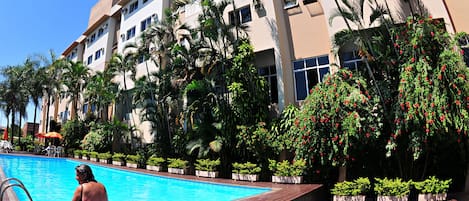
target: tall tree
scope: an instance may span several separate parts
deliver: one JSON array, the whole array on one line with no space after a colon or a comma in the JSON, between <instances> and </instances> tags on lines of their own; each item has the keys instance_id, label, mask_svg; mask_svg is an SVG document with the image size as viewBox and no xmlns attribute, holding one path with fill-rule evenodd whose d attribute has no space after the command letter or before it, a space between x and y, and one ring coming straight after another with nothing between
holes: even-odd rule
<instances>
[{"instance_id":1,"label":"tall tree","mask_svg":"<svg viewBox=\"0 0 469 201\"><path fill-rule=\"evenodd\" d=\"M86 84L86 88L84 92L85 99L89 100L89 105L95 105L98 109L98 115L101 120L105 121L109 120L108 113L108 109L109 105L115 101L117 93L118 88L116 84L112 82L113 74L108 68L102 72L96 72L96 74L90 77L90 78Z\"/></svg>"},{"instance_id":2,"label":"tall tree","mask_svg":"<svg viewBox=\"0 0 469 201\"><path fill-rule=\"evenodd\" d=\"M65 87L64 91L61 92L67 97L70 97L72 103L71 118L72 120L76 118L78 107L78 103L80 99L80 95L85 84L89 76L89 68L85 66L82 62L67 61L64 66L63 71L62 83Z\"/></svg>"}]
</instances>

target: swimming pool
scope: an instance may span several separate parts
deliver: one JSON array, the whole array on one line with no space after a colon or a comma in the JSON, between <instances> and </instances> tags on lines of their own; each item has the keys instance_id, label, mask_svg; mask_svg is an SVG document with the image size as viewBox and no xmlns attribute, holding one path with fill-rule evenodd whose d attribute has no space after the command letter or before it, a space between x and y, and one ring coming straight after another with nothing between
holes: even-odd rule
<instances>
[{"instance_id":1,"label":"swimming pool","mask_svg":"<svg viewBox=\"0 0 469 201\"><path fill-rule=\"evenodd\" d=\"M218 184L191 181L157 176L141 173L137 173L90 164L90 165L97 180L105 185L108 193L109 200L115 201L124 200L128 201L173 200L201 200L208 201L215 200L219 201L228 200L234 200L259 194L272 190L268 188L256 188ZM67 200L71 200L74 191L78 184L75 178L75 167L81 163L75 161L61 158L50 158L27 156L20 156L0 154L0 165L3 169L7 177L14 177L20 179L24 184L30 193L34 201ZM18 188L14 188L20 200L27 200L26 195Z\"/></svg>"}]
</instances>

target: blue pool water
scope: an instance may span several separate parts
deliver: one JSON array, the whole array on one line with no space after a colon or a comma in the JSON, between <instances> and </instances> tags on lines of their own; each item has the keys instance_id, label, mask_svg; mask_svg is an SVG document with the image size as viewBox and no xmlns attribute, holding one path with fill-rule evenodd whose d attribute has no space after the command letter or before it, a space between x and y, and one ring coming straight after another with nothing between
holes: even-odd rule
<instances>
[{"instance_id":1,"label":"blue pool water","mask_svg":"<svg viewBox=\"0 0 469 201\"><path fill-rule=\"evenodd\" d=\"M186 200L197 201L195 200L214 201L233 200L260 194L272 190L268 188L255 188L199 182L156 176L142 173L137 173L89 164L90 165L97 180L105 185L107 190L110 201L148 201L152 200L165 201ZM0 154L0 165L3 169L7 177L14 177L20 179L24 184L30 193L34 201L71 200L73 193L78 184L75 178L75 167L80 164L76 161L60 158L49 158ZM21 200L27 200L25 194L16 187L14 188Z\"/></svg>"}]
</instances>

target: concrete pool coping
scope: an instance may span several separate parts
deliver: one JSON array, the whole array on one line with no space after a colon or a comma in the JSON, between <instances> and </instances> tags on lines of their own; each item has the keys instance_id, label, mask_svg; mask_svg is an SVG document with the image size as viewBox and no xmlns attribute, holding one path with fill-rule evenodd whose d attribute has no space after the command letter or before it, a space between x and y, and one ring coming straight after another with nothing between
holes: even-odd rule
<instances>
[{"instance_id":1,"label":"concrete pool coping","mask_svg":"<svg viewBox=\"0 0 469 201\"><path fill-rule=\"evenodd\" d=\"M242 199L244 201L276 200L282 201L287 200L304 201L302 200L316 201L325 200L324 193L324 189L322 184L277 184L277 183L258 181L260 182L238 181L225 178L208 178L198 177L194 175L179 175L166 172L159 172L138 168L131 168L124 166L117 166L110 164L106 164L87 160L72 158L64 158L70 160L112 168L124 170L139 173L143 173L158 176L180 179L195 181L199 181L211 183L223 184L250 187L254 187L269 188L273 190L271 191L254 196ZM41 155L36 155L24 153L8 153L10 154L27 156L48 157ZM8 200L6 201L17 201L16 195L11 189L9 194L13 194L12 199ZM4 173L1 177L4 178Z\"/></svg>"},{"instance_id":2,"label":"concrete pool coping","mask_svg":"<svg viewBox=\"0 0 469 201\"><path fill-rule=\"evenodd\" d=\"M6 189L4 193L4 197L5 196L2 200L3 201L19 201L17 197L15 192L13 190L14 187L9 187L11 188ZM0 181L2 181L2 182L6 179L8 179L5 174L1 166L0 169ZM4 188L6 184L2 187L3 188ZM1 190L3 191L3 189L0 189Z\"/></svg>"}]
</instances>

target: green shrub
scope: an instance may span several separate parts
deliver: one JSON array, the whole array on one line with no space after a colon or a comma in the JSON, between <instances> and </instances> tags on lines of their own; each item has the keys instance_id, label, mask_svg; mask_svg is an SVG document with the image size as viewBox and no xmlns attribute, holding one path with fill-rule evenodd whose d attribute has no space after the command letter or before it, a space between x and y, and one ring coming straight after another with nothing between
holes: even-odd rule
<instances>
[{"instance_id":1,"label":"green shrub","mask_svg":"<svg viewBox=\"0 0 469 201\"><path fill-rule=\"evenodd\" d=\"M385 179L375 178L376 182L374 186L374 191L375 191L377 195L389 196L393 196L402 197L407 196L410 192L410 186L412 183L412 181L408 181L406 182L399 178L393 179L383 178Z\"/></svg>"},{"instance_id":2,"label":"green shrub","mask_svg":"<svg viewBox=\"0 0 469 201\"><path fill-rule=\"evenodd\" d=\"M127 155L125 160L127 161L125 162L131 163L138 164L139 161L141 157L140 155Z\"/></svg>"},{"instance_id":3,"label":"green shrub","mask_svg":"<svg viewBox=\"0 0 469 201\"><path fill-rule=\"evenodd\" d=\"M188 167L188 161L177 158L169 158L167 159L169 163L168 166L170 168L178 168L183 169Z\"/></svg>"},{"instance_id":4,"label":"green shrub","mask_svg":"<svg viewBox=\"0 0 469 201\"><path fill-rule=\"evenodd\" d=\"M276 176L301 176L306 168L306 161L302 159L294 161L295 162L291 163L286 160L282 161L283 162L278 162L274 160L269 159L269 169L274 172L275 177Z\"/></svg>"},{"instance_id":5,"label":"green shrub","mask_svg":"<svg viewBox=\"0 0 469 201\"><path fill-rule=\"evenodd\" d=\"M413 182L414 187L421 193L426 194L437 194L446 193L448 190L452 180L451 179L445 180L440 180L435 177L436 176L432 176L427 179L423 181L417 182Z\"/></svg>"},{"instance_id":6,"label":"green shrub","mask_svg":"<svg viewBox=\"0 0 469 201\"><path fill-rule=\"evenodd\" d=\"M78 150L74 150L73 153L75 156L82 156L82 150L76 149Z\"/></svg>"},{"instance_id":7,"label":"green shrub","mask_svg":"<svg viewBox=\"0 0 469 201\"><path fill-rule=\"evenodd\" d=\"M104 153L99 153L97 157L100 159L105 160L111 159L112 158L112 154L111 154L108 152Z\"/></svg>"},{"instance_id":8,"label":"green shrub","mask_svg":"<svg viewBox=\"0 0 469 201\"><path fill-rule=\"evenodd\" d=\"M220 165L220 159L215 160L205 159L197 159L195 164L195 168L196 170L207 171L216 171L216 167Z\"/></svg>"},{"instance_id":9,"label":"green shrub","mask_svg":"<svg viewBox=\"0 0 469 201\"><path fill-rule=\"evenodd\" d=\"M236 162L232 164L233 168L232 172L234 173L241 174L257 174L261 172L261 168L257 166L258 165L250 162L242 163L238 163Z\"/></svg>"},{"instance_id":10,"label":"green shrub","mask_svg":"<svg viewBox=\"0 0 469 201\"><path fill-rule=\"evenodd\" d=\"M112 160L115 161L124 162L126 157L124 154L120 153L114 153L112 156Z\"/></svg>"},{"instance_id":11,"label":"green shrub","mask_svg":"<svg viewBox=\"0 0 469 201\"><path fill-rule=\"evenodd\" d=\"M88 157L89 155L89 151L86 150L82 150L82 157Z\"/></svg>"},{"instance_id":12,"label":"green shrub","mask_svg":"<svg viewBox=\"0 0 469 201\"><path fill-rule=\"evenodd\" d=\"M97 158L98 154L98 152L92 151L90 152L89 153L89 157L92 158Z\"/></svg>"},{"instance_id":13,"label":"green shrub","mask_svg":"<svg viewBox=\"0 0 469 201\"><path fill-rule=\"evenodd\" d=\"M332 189L331 190L331 194L335 195L344 196L350 196L363 195L367 193L370 190L371 186L370 180L368 178L364 178L360 177L353 181L347 181L336 183Z\"/></svg>"},{"instance_id":14,"label":"green shrub","mask_svg":"<svg viewBox=\"0 0 469 201\"><path fill-rule=\"evenodd\" d=\"M156 166L162 166L162 165L165 161L165 159L161 157L151 156L151 158L150 156L146 162L147 165Z\"/></svg>"}]
</instances>

